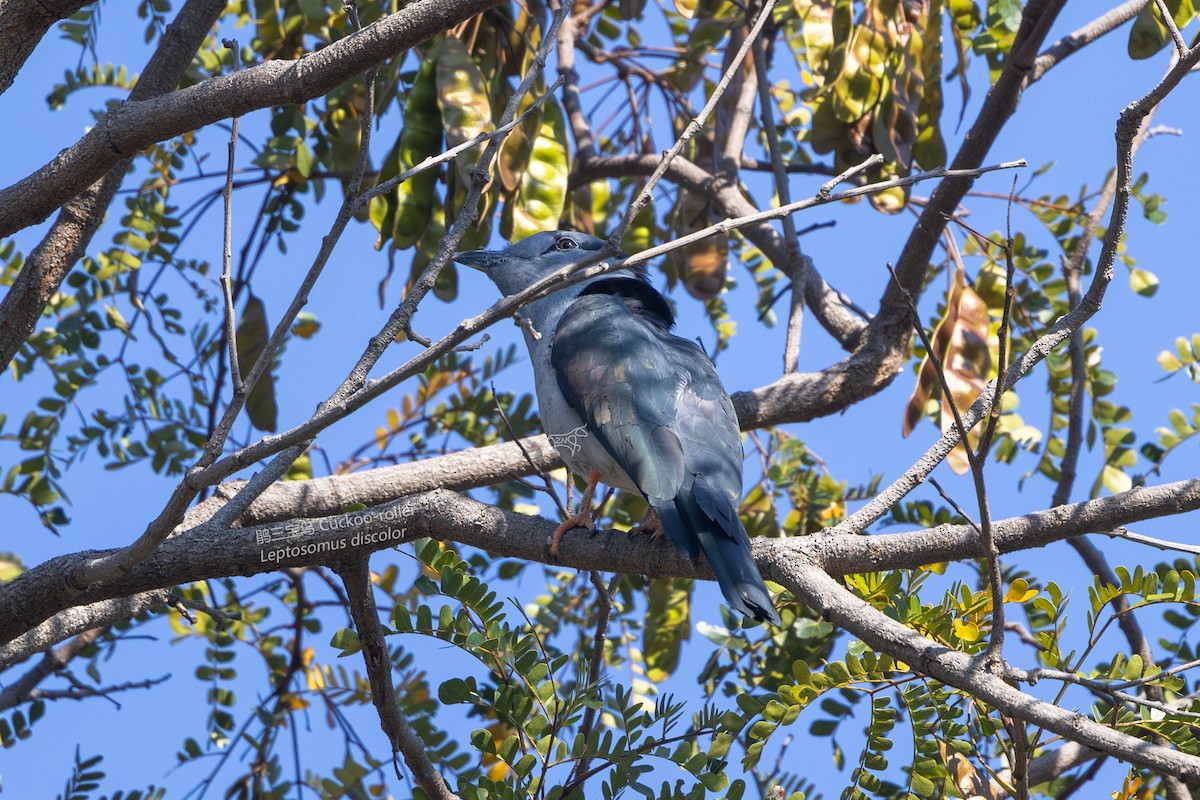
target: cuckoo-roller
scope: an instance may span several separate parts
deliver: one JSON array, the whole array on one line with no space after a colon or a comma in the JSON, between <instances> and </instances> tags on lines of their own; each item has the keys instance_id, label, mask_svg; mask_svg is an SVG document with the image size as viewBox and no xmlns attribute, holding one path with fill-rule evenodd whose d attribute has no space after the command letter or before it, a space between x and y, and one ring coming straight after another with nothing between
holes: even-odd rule
<instances>
[{"instance_id":1,"label":"cuckoo-roller","mask_svg":"<svg viewBox=\"0 0 1200 800\"><path fill-rule=\"evenodd\" d=\"M525 338L531 356L541 419L546 434L571 471L607 485L641 493L656 513L664 532L680 551L695 560L702 552L715 573L724 597L734 609L751 618L779 625L780 619L751 554L750 541L737 512L741 498L743 453L736 413L711 360L696 343L671 334L675 316L665 298L650 285L644 267L622 268L537 299L523 306ZM549 231L534 234L500 251L477 250L457 254L454 260L484 272L506 297L517 294L544 277L596 254L605 243L596 237L569 231Z\"/></svg>"}]
</instances>

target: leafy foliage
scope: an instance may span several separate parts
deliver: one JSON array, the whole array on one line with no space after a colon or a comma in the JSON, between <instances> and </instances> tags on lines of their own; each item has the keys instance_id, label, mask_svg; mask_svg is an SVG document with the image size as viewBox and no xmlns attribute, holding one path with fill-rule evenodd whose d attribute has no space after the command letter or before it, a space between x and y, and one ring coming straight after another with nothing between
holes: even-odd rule
<instances>
[{"instance_id":1,"label":"leafy foliage","mask_svg":"<svg viewBox=\"0 0 1200 800\"><path fill-rule=\"evenodd\" d=\"M844 777L844 799L988 796L1015 752L1006 718L985 702L851 638L774 585L783 625L769 630L701 601L693 580L578 574L427 538L378 556L373 577L397 700L432 762L464 798L815 798L806 761L823 748ZM212 439L232 381L223 296L212 265L217 247L196 245L220 196L222 137L192 131L141 150L107 225L54 295L9 370L29 402L0 416L4 466L0 491L33 508L50 531L68 527L69 479L89 456L106 468L179 479ZM396 790L371 718L371 683L361 667L359 634L336 617L345 600L327 569L286 569L254 584L227 578L177 588L168 624L151 612L113 627L77 657L89 680L61 674L73 686L102 687L102 670L127 640L169 627L180 650L191 646L207 713L180 737L178 767L225 781L227 798L380 797ZM877 153L883 164L852 179L861 184L943 166L957 125L946 108L969 105L972 59L985 59L993 82L1008 61L1023 15L1018 0L796 0L778 5L765 30L772 123L753 117L744 152L724 152L733 124L727 108L687 143L682 157L737 187L734 157L762 166L773 138L789 171L833 176ZM240 145L234 193L245 237L232 265L236 353L243 378L261 357L293 268L311 255L305 233L349 185L365 125L376 137L365 185L381 186L451 147L490 131L546 34L548 18L536 4L505 3L380 66L371 120L361 80L348 81L321 98L272 108ZM599 4L576 53L597 80L581 97L550 97L506 138L462 249L566 225L605 237L646 182L643 174L574 178L585 145L594 157L655 155L689 126L744 36L753 8L727 0L623 1ZM1136 736L1200 754L1185 666L1198 660L1196 563L1116 568L1116 586L1098 579L1083 592L1012 569L1003 574L1009 620L1021 615L1029 672L1062 686L1058 702ZM906 435L927 418L944 430L1000 371L998 337L1008 289L1015 295L1009 353L1023 353L1073 305L1061 262L1088 277L1099 193L1085 185L1067 192L1047 164L1010 198L1018 231L982 233L956 218L927 273L933 352L913 352L914 387L902 423ZM1170 410L1148 439L1136 428L1097 328L1080 332L1083 365L1051 352L1043 372L1003 397L992 453L1054 483L1064 475L1072 395L1083 392L1092 497L1141 485L1200 431L1200 405ZM532 397L507 370L521 360L516 348L449 353L346 425L359 445L334 452L314 443L286 478L339 475L528 436L541 429ZM352 222L374 238L378 258L355 258L353 282L376 287L381 308L410 291L466 202L481 143L374 196ZM843 520L854 503L875 497L884 475L840 476L794 431L771 429L747 437L748 479L740 511L751 537L812 537ZM749 239L734 231L705 237L670 255L653 279L709 320L714 359L740 334L776 325L793 266L775 263ZM979 563L843 575L841 584L858 599L950 651L983 653L997 618ZM344 38L352 26L343 4L310 0L259 0L228 5L218 28L239 32L242 64L302 58ZM97 120L136 83L130 65L101 63L112 7L96 3L59 24L62 36L79 47L79 62L47 86L52 108L93 102ZM333 334L313 313L301 314L252 392L229 449L296 422L285 384ZM724 216L714 191L667 181L627 229L623 244L631 253L702 230ZM491 487L496 506L537 515L578 486L558 472ZM1155 665L1113 643L1114 624L1126 614L1153 612L1171 629ZM893 505L883 524L922 528L970 522L954 504L914 498ZM1147 3L1130 29L1129 56L1144 59L1172 44L1157 4ZM0 715L0 746L16 750L30 738L48 703L36 698ZM619 490L599 500L600 527L631 532L647 510L642 497ZM236 60L212 35L188 66L184 87L229 73ZM77 754L62 799L91 798L104 780L100 758ZM1200 381L1200 334L1159 355L1163 372ZM147 43L161 43L174 8L167 0L141 0L135 10ZM456 266L445 267L432 288L446 321L465 317ZM324 724L337 755L300 767L298 734ZM13 286L32 249L20 239L0 241L0 285ZM1160 280L1122 247L1118 256L1135 295L1154 297ZM1166 201L1141 174L1131 192L1148 223L1164 223ZM899 188L869 196L870 208L889 214L918 210L922 200ZM1159 777L1129 773L1121 797L1162 790ZM583 101L595 141L572 141L570 119ZM1165 2L1181 29L1197 15L1192 0ZM395 4L360 4L364 26L395 10ZM25 570L17 553L2 554L0 582ZM161 788L112 796L112 800L158 800ZM1034 792L1053 797L1068 790L1063 778ZM944 364L950 398L936 379L935 360ZM747 291L758 320L738 315ZM1034 731L1032 751L1050 746Z\"/></svg>"}]
</instances>

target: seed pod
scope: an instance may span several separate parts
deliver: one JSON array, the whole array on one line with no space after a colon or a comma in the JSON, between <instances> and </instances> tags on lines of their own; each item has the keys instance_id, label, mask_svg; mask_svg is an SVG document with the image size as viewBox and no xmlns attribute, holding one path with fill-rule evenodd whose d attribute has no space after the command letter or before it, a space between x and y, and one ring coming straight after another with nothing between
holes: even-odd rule
<instances>
[{"instance_id":1,"label":"seed pod","mask_svg":"<svg viewBox=\"0 0 1200 800\"><path fill-rule=\"evenodd\" d=\"M655 229L655 213L653 200L645 204L633 218L622 239L622 248L626 253L634 254L648 248L654 239ZM641 183L633 185L631 195L636 197L641 189Z\"/></svg>"},{"instance_id":2,"label":"seed pod","mask_svg":"<svg viewBox=\"0 0 1200 800\"><path fill-rule=\"evenodd\" d=\"M519 186L521 178L528 164L533 142L540 126L541 111L527 117L509 133L501 147L497 157L497 174L506 193L514 193ZM534 101L532 94L527 94L520 105L518 114L525 113Z\"/></svg>"},{"instance_id":3,"label":"seed pod","mask_svg":"<svg viewBox=\"0 0 1200 800\"><path fill-rule=\"evenodd\" d=\"M612 194L608 180L598 180L583 185L572 191L569 197L569 205L566 214L573 228L590 235L603 236L609 216L609 210L612 206Z\"/></svg>"},{"instance_id":4,"label":"seed pod","mask_svg":"<svg viewBox=\"0 0 1200 800\"><path fill-rule=\"evenodd\" d=\"M429 224L414 253L407 285L405 290L407 294L425 269L431 262L441 240L448 231L445 224L444 209L442 203L436 201ZM433 288L434 295L445 302L451 302L456 298L458 285L456 268L453 262L449 262L439 273Z\"/></svg>"},{"instance_id":5,"label":"seed pod","mask_svg":"<svg viewBox=\"0 0 1200 800\"><path fill-rule=\"evenodd\" d=\"M552 98L543 107L542 121L532 146L528 166L522 176L513 212L512 240L517 241L538 232L557 229L562 214L567 192L569 164L565 118L561 108Z\"/></svg>"},{"instance_id":6,"label":"seed pod","mask_svg":"<svg viewBox=\"0 0 1200 800\"><path fill-rule=\"evenodd\" d=\"M676 251L677 259L675 263L678 274L689 294L699 300L706 301L718 296L724 290L728 268L728 237L724 234L716 234L685 246L681 251ZM676 208L675 229L678 238L709 226L712 218L709 199L701 195L680 189Z\"/></svg>"},{"instance_id":7,"label":"seed pod","mask_svg":"<svg viewBox=\"0 0 1200 800\"><path fill-rule=\"evenodd\" d=\"M431 51L419 69L406 99L404 126L392 149L383 162L377 183L383 183L441 150L442 132L440 113L438 109L434 67L435 52ZM433 168L420 173L399 185L394 192L374 198L370 203L371 220L380 232L375 249L379 249L392 238L396 249L403 249L413 246L428 226L435 201L438 168Z\"/></svg>"},{"instance_id":8,"label":"seed pod","mask_svg":"<svg viewBox=\"0 0 1200 800\"><path fill-rule=\"evenodd\" d=\"M436 61L436 81L439 106L448 145L455 146L493 128L491 110L485 78L460 39L452 37L445 39ZM463 185L469 185L470 175L482 152L484 145L480 144L460 154L455 160L455 166Z\"/></svg>"}]
</instances>

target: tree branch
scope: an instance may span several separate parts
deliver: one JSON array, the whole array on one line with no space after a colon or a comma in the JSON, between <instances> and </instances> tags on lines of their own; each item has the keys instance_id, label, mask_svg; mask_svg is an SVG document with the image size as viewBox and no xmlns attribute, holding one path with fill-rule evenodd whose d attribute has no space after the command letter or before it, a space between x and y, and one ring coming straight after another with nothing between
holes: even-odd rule
<instances>
[{"instance_id":1,"label":"tree branch","mask_svg":"<svg viewBox=\"0 0 1200 800\"><path fill-rule=\"evenodd\" d=\"M1101 16L1079 29L1057 41L1037 58L1028 79L1030 83L1036 82L1049 70L1066 58L1135 17L1150 0L1126 0L1128 1Z\"/></svg>"},{"instance_id":2,"label":"tree branch","mask_svg":"<svg viewBox=\"0 0 1200 800\"><path fill-rule=\"evenodd\" d=\"M75 263L81 258L99 227L132 162L130 156L110 157L91 179L78 181L74 190L57 196L48 202L37 221L43 219L55 208L67 201L51 228L32 251L0 304L0 365L8 365L35 328L50 299ZM191 60L225 7L223 0L188 0L173 23L167 29L130 94L130 103L149 102L177 86ZM5 202L24 204L33 202L43 189L36 182L6 201L0 201L0 221L15 209ZM95 135L105 127L101 122L88 136Z\"/></svg>"},{"instance_id":3,"label":"tree branch","mask_svg":"<svg viewBox=\"0 0 1200 800\"><path fill-rule=\"evenodd\" d=\"M97 640L103 631L99 628L93 628L75 637L71 642L54 650L47 651L42 660L20 678L5 687L0 693L0 712L31 700L30 695L43 680L62 669L77 655Z\"/></svg>"},{"instance_id":4,"label":"tree branch","mask_svg":"<svg viewBox=\"0 0 1200 800\"><path fill-rule=\"evenodd\" d=\"M70 637L94 628L108 627L131 619L142 613L164 607L170 596L169 591L161 588L104 601L67 608L55 614L41 623L0 646L0 670L6 669L31 655L41 652Z\"/></svg>"},{"instance_id":5,"label":"tree branch","mask_svg":"<svg viewBox=\"0 0 1200 800\"><path fill-rule=\"evenodd\" d=\"M807 559L798 558L774 572L774 577L794 592L801 601L831 623L848 631L879 652L887 653L909 665L910 669L961 689L1008 715L1051 731L1068 739L1108 753L1143 768L1191 779L1200 778L1200 758L1146 742L1095 722L1089 718L1037 699L1012 687L1001 678L979 668L972 657L929 639L889 617L854 595Z\"/></svg>"},{"instance_id":6,"label":"tree branch","mask_svg":"<svg viewBox=\"0 0 1200 800\"><path fill-rule=\"evenodd\" d=\"M446 490L433 490L348 514L338 514L340 505L313 519L288 518L241 529L220 531L201 525L171 538L127 574L72 596L60 592L61 577L80 563L116 551L86 552L56 557L18 576L0 591L0 642L7 641L68 606L89 604L207 578L256 575L286 566L310 566L329 563L353 552L369 552L420 537L448 539L510 557L605 572L713 579L709 567L678 554L670 543L629 536L565 537L558 555L548 552L548 540L556 524L544 519L500 510ZM803 556L833 575L918 567L932 563L978 558L982 553L976 531L970 525L942 525L931 529L905 533L850 537L828 532L800 538L753 541L756 559L765 569ZM1128 492L994 522L995 543L1002 553L1038 547L1085 533L1106 532L1123 525L1200 509L1200 478ZM305 512L333 499L333 493L291 494Z\"/></svg>"},{"instance_id":7,"label":"tree branch","mask_svg":"<svg viewBox=\"0 0 1200 800\"><path fill-rule=\"evenodd\" d=\"M335 564L334 568L343 580L349 602L350 612L357 630L360 646L371 689L372 700L379 716L381 727L391 743L392 751L401 753L413 776L414 781L434 800L459 800L458 795L451 792L442 776L429 760L424 744L409 724L398 704L392 679L392 663L382 629L374 599L367 554L363 554Z\"/></svg>"},{"instance_id":8,"label":"tree branch","mask_svg":"<svg viewBox=\"0 0 1200 800\"><path fill-rule=\"evenodd\" d=\"M156 142L172 138L220 120L270 106L298 103L326 94L350 78L456 24L500 4L501 0L419 0L320 50L295 61L268 61L233 75L217 77L156 99L125 103L115 109L75 144L63 150L47 165L0 192L0 236L7 235L44 220L56 208L106 173L114 164Z\"/></svg>"},{"instance_id":9,"label":"tree branch","mask_svg":"<svg viewBox=\"0 0 1200 800\"><path fill-rule=\"evenodd\" d=\"M72 15L94 0L0 0L0 94L6 92L32 52L53 24Z\"/></svg>"}]
</instances>

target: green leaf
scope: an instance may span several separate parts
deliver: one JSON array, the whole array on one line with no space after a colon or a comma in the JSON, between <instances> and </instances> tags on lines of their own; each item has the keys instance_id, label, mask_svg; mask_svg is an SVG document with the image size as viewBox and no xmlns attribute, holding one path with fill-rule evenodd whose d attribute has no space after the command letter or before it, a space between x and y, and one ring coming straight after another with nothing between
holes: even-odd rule
<instances>
[{"instance_id":1,"label":"green leaf","mask_svg":"<svg viewBox=\"0 0 1200 800\"><path fill-rule=\"evenodd\" d=\"M236 346L241 377L245 379L263 353L270 335L263 301L252 294L247 302L236 332ZM275 380L274 371L278 364L278 351L272 359L270 367L266 370L250 392L246 401L246 410L252 424L260 430L274 432L277 427L277 403L275 395Z\"/></svg>"},{"instance_id":2,"label":"green leaf","mask_svg":"<svg viewBox=\"0 0 1200 800\"><path fill-rule=\"evenodd\" d=\"M1159 281L1153 273L1139 268L1135 268L1130 271L1130 283L1131 287L1137 294L1148 297L1153 296L1158 289Z\"/></svg>"},{"instance_id":3,"label":"green leaf","mask_svg":"<svg viewBox=\"0 0 1200 800\"><path fill-rule=\"evenodd\" d=\"M648 599L645 627L643 633L643 650L647 671L647 678L656 683L666 680L678 667L683 644L690 636L691 627L689 622L691 581L682 579L661 579L651 583L647 593Z\"/></svg>"},{"instance_id":4,"label":"green leaf","mask_svg":"<svg viewBox=\"0 0 1200 800\"><path fill-rule=\"evenodd\" d=\"M1125 473L1116 467L1107 464L1103 469L1101 479L1104 486L1113 494L1117 494L1128 491L1132 488L1132 479Z\"/></svg>"},{"instance_id":5,"label":"green leaf","mask_svg":"<svg viewBox=\"0 0 1200 800\"><path fill-rule=\"evenodd\" d=\"M361 646L357 632L351 629L343 628L335 632L330 643L332 647L341 651L339 657L345 657L356 653L361 650Z\"/></svg>"}]
</instances>

